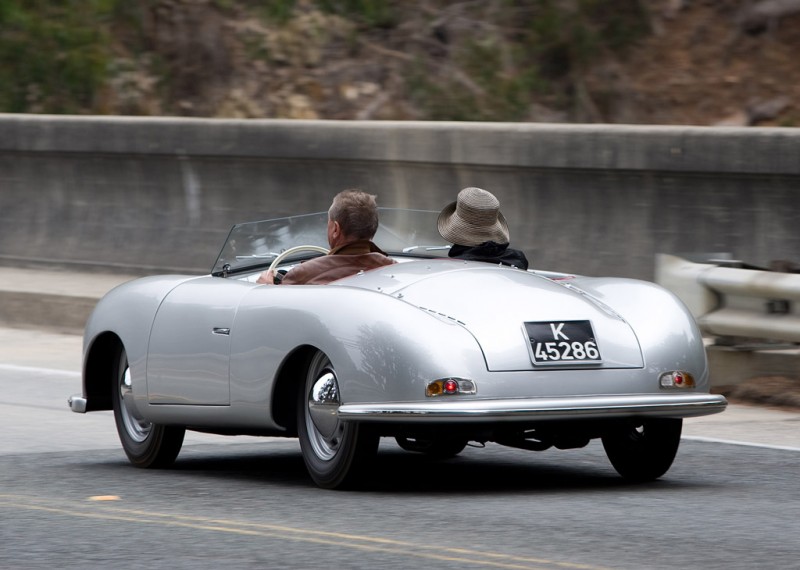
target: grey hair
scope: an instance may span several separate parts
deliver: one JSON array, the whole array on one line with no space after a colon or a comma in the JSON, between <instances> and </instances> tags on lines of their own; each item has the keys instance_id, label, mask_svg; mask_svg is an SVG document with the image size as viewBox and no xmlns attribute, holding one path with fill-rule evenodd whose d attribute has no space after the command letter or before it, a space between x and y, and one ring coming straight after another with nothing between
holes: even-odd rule
<instances>
[{"instance_id":1,"label":"grey hair","mask_svg":"<svg viewBox=\"0 0 800 570\"><path fill-rule=\"evenodd\" d=\"M376 196L356 189L347 189L336 195L328 212L329 219L339 223L344 235L350 238L371 240L377 231L379 219Z\"/></svg>"}]
</instances>

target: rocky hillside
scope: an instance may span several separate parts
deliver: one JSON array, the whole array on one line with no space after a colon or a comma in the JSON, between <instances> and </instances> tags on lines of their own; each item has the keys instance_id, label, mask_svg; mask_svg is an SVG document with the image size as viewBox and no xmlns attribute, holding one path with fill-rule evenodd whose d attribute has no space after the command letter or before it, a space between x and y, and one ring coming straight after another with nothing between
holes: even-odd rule
<instances>
[{"instance_id":1,"label":"rocky hillside","mask_svg":"<svg viewBox=\"0 0 800 570\"><path fill-rule=\"evenodd\" d=\"M344 119L524 121L710 125L717 124L800 126L800 0L272 0L268 2L253 0L0 0L0 111L101 114Z\"/></svg>"}]
</instances>

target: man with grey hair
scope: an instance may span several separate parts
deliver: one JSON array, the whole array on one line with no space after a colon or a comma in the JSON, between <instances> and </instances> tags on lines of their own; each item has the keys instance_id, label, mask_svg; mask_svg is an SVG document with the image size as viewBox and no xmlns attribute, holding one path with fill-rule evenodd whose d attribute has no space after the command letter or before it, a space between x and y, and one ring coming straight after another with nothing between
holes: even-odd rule
<instances>
[{"instance_id":1,"label":"man with grey hair","mask_svg":"<svg viewBox=\"0 0 800 570\"><path fill-rule=\"evenodd\" d=\"M371 241L377 231L379 222L376 196L357 190L350 189L341 192L335 196L328 211L327 233L330 250L327 255L309 260L294 267L278 282L282 284L325 284L364 271L396 263ZM259 278L257 282L263 284L276 283L274 274L267 270Z\"/></svg>"}]
</instances>

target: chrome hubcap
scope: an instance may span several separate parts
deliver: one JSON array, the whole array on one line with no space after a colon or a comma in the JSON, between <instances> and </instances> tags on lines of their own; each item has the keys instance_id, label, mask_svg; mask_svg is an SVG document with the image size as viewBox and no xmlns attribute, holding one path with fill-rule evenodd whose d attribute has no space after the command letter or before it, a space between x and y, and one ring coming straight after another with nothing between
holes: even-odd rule
<instances>
[{"instance_id":1,"label":"chrome hubcap","mask_svg":"<svg viewBox=\"0 0 800 570\"><path fill-rule=\"evenodd\" d=\"M338 424L338 408L340 404L338 393L338 386L335 375L331 370L322 374L314 384L309 395L308 404L309 414L315 427L322 437L329 438L334 435Z\"/></svg>"},{"instance_id":2,"label":"chrome hubcap","mask_svg":"<svg viewBox=\"0 0 800 570\"><path fill-rule=\"evenodd\" d=\"M128 435L131 439L138 443L144 442L149 435L152 428L152 423L141 417L135 407L133 402L132 381L130 370L126 359L124 357L120 367L122 371L119 380L120 410L123 424Z\"/></svg>"},{"instance_id":3,"label":"chrome hubcap","mask_svg":"<svg viewBox=\"0 0 800 570\"><path fill-rule=\"evenodd\" d=\"M339 449L343 427L338 418L338 409L341 404L336 376L327 357L319 353L315 358L309 373L307 384L307 397L306 402L307 412L305 421L310 443L317 457L326 461L335 457Z\"/></svg>"}]
</instances>

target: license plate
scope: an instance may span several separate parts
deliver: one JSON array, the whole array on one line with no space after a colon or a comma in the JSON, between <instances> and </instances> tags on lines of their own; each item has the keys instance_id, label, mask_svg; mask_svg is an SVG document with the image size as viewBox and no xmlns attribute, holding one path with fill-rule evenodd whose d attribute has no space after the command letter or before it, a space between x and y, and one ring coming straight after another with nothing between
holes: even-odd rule
<instances>
[{"instance_id":1,"label":"license plate","mask_svg":"<svg viewBox=\"0 0 800 570\"><path fill-rule=\"evenodd\" d=\"M533 363L540 364L589 363L599 362L602 360L590 321L586 320L578 321L560 321L528 322L524 323L525 331L529 339Z\"/></svg>"}]
</instances>

